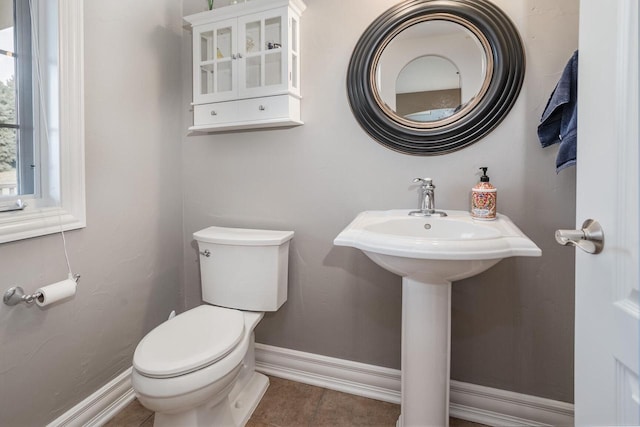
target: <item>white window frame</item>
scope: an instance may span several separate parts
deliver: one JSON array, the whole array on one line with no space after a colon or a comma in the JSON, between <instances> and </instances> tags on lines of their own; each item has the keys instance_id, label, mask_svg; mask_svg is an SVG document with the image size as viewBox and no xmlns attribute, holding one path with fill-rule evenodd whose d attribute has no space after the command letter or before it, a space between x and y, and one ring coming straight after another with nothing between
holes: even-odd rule
<instances>
[{"instance_id":1,"label":"white window frame","mask_svg":"<svg viewBox=\"0 0 640 427\"><path fill-rule=\"evenodd\" d=\"M59 145L49 148L47 158L41 158L40 162L47 162L48 166L42 173L49 175L41 177L49 185L41 191L40 200L21 211L0 212L0 243L19 240L86 227L84 144L84 85L83 66L84 62L83 25L83 0L58 0L58 13L59 55L58 62L59 84ZM52 205L41 207L42 200L50 200Z\"/></svg>"}]
</instances>

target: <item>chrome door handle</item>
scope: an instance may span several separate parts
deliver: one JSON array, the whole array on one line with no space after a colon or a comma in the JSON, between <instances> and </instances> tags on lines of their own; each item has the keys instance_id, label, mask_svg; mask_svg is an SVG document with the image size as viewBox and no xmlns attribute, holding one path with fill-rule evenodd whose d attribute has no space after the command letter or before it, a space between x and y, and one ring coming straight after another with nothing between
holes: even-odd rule
<instances>
[{"instance_id":1,"label":"chrome door handle","mask_svg":"<svg viewBox=\"0 0 640 427\"><path fill-rule=\"evenodd\" d=\"M597 254L601 252L604 246L604 233L600 225L597 221L588 218L583 224L581 230L556 230L555 235L556 241L560 244L566 246L575 246L590 254Z\"/></svg>"}]
</instances>

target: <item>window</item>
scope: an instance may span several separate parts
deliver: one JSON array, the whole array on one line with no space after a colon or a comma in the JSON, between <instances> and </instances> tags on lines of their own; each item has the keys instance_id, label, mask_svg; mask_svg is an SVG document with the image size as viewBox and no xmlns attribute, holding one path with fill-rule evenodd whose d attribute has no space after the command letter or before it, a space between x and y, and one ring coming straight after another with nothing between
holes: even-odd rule
<instances>
[{"instance_id":1,"label":"window","mask_svg":"<svg viewBox=\"0 0 640 427\"><path fill-rule=\"evenodd\" d=\"M84 176L83 76L82 71L82 0L0 0L0 243L78 228L85 227ZM23 210L7 210L19 204L18 199L27 204Z\"/></svg>"},{"instance_id":2,"label":"window","mask_svg":"<svg viewBox=\"0 0 640 427\"><path fill-rule=\"evenodd\" d=\"M33 155L33 120L31 46L31 17L29 1L0 0L2 13L0 20L0 200L5 201L19 196L34 194L34 177L35 167Z\"/></svg>"}]
</instances>

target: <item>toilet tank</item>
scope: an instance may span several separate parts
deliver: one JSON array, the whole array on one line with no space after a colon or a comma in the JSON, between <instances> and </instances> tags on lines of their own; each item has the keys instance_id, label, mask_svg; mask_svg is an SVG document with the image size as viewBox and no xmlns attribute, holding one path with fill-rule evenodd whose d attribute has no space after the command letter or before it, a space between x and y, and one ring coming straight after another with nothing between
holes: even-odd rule
<instances>
[{"instance_id":1,"label":"toilet tank","mask_svg":"<svg viewBox=\"0 0 640 427\"><path fill-rule=\"evenodd\" d=\"M275 311L287 300L288 264L289 243L293 235L293 231L260 230L218 227L212 226L194 233L193 237L198 242L201 276L202 298L205 302L215 305L249 311Z\"/></svg>"}]
</instances>

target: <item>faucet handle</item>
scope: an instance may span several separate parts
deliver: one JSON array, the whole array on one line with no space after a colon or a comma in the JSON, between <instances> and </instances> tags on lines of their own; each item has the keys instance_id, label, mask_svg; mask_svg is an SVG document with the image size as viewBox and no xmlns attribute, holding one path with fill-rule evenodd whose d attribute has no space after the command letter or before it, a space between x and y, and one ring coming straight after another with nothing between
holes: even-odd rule
<instances>
[{"instance_id":1,"label":"faucet handle","mask_svg":"<svg viewBox=\"0 0 640 427\"><path fill-rule=\"evenodd\" d=\"M430 178L416 178L412 181L415 183L419 183L423 186L436 188L433 186L432 179Z\"/></svg>"}]
</instances>

